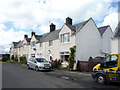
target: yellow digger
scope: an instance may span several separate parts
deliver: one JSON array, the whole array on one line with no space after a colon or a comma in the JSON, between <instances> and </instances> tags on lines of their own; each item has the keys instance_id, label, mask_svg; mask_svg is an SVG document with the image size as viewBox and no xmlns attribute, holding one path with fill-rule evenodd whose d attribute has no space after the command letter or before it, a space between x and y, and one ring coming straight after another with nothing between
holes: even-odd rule
<instances>
[{"instance_id":1,"label":"yellow digger","mask_svg":"<svg viewBox=\"0 0 120 90\"><path fill-rule=\"evenodd\" d=\"M93 79L96 79L94 80L100 84L104 84L108 82L115 81L117 82L118 81L119 83L120 79L120 54L118 53L113 53L115 54L110 54L107 56L106 56L105 60L101 63L96 65L93 69L92 75Z\"/></svg>"}]
</instances>

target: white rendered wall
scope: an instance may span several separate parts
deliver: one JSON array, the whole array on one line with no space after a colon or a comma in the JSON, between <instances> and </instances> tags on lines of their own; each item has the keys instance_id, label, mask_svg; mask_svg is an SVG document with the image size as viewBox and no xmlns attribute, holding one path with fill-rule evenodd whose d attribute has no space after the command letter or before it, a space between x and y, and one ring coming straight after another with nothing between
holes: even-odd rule
<instances>
[{"instance_id":1,"label":"white rendered wall","mask_svg":"<svg viewBox=\"0 0 120 90\"><path fill-rule=\"evenodd\" d=\"M100 50L101 44L101 39L100 34L97 28L92 19L90 19L85 25L76 35L76 60L84 61L88 61L88 60L90 56L92 57L101 56Z\"/></svg>"}]
</instances>

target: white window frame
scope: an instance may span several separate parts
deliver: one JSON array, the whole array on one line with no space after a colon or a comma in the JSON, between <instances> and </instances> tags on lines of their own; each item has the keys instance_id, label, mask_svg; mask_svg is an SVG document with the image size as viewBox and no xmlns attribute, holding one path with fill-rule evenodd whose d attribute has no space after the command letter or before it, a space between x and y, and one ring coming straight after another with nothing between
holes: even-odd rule
<instances>
[{"instance_id":1,"label":"white window frame","mask_svg":"<svg viewBox=\"0 0 120 90\"><path fill-rule=\"evenodd\" d=\"M53 40L49 41L49 46L53 46L53 41L51 41Z\"/></svg>"},{"instance_id":2,"label":"white window frame","mask_svg":"<svg viewBox=\"0 0 120 90\"><path fill-rule=\"evenodd\" d=\"M40 46L41 49L43 47L43 43L41 41Z\"/></svg>"},{"instance_id":3,"label":"white window frame","mask_svg":"<svg viewBox=\"0 0 120 90\"><path fill-rule=\"evenodd\" d=\"M25 50L27 46L27 44L25 42L23 46L24 50Z\"/></svg>"},{"instance_id":4,"label":"white window frame","mask_svg":"<svg viewBox=\"0 0 120 90\"><path fill-rule=\"evenodd\" d=\"M35 41L32 41L31 43L31 47L35 47L35 43L36 45Z\"/></svg>"},{"instance_id":5,"label":"white window frame","mask_svg":"<svg viewBox=\"0 0 120 90\"><path fill-rule=\"evenodd\" d=\"M60 35L60 39L61 43L71 42L70 41L70 33L64 33L66 34L62 34ZM66 37L66 35L67 35L67 36Z\"/></svg>"}]
</instances>

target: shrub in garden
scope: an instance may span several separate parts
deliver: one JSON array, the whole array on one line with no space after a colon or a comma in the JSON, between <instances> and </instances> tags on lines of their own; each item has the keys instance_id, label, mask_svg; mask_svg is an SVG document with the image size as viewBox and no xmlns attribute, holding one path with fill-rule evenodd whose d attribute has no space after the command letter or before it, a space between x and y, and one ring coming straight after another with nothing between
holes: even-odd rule
<instances>
[{"instance_id":1,"label":"shrub in garden","mask_svg":"<svg viewBox=\"0 0 120 90\"><path fill-rule=\"evenodd\" d=\"M56 60L51 62L52 66L52 68L55 68L60 69L61 63L61 61L60 60Z\"/></svg>"},{"instance_id":2,"label":"shrub in garden","mask_svg":"<svg viewBox=\"0 0 120 90\"><path fill-rule=\"evenodd\" d=\"M73 70L73 67L75 62L75 58L76 46L74 46L70 48L70 54L68 59L69 65L69 70Z\"/></svg>"},{"instance_id":3,"label":"shrub in garden","mask_svg":"<svg viewBox=\"0 0 120 90\"><path fill-rule=\"evenodd\" d=\"M22 64L27 64L26 57L22 56L20 57L19 57L21 65Z\"/></svg>"}]
</instances>

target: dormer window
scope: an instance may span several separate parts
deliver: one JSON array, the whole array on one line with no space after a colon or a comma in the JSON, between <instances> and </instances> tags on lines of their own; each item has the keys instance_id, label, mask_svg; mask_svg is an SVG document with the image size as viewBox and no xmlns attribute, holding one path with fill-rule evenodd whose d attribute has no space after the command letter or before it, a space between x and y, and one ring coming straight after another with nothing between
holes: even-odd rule
<instances>
[{"instance_id":1,"label":"dormer window","mask_svg":"<svg viewBox=\"0 0 120 90\"><path fill-rule=\"evenodd\" d=\"M32 41L31 46L34 47L35 47L35 41Z\"/></svg>"},{"instance_id":2,"label":"dormer window","mask_svg":"<svg viewBox=\"0 0 120 90\"><path fill-rule=\"evenodd\" d=\"M26 48L26 44L25 42L23 46L24 48L25 50Z\"/></svg>"},{"instance_id":3,"label":"dormer window","mask_svg":"<svg viewBox=\"0 0 120 90\"><path fill-rule=\"evenodd\" d=\"M68 33L64 34L62 34L60 35L61 43L69 42L70 40L70 34Z\"/></svg>"}]
</instances>

